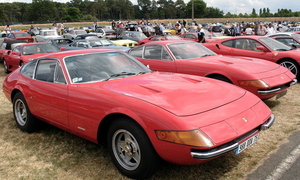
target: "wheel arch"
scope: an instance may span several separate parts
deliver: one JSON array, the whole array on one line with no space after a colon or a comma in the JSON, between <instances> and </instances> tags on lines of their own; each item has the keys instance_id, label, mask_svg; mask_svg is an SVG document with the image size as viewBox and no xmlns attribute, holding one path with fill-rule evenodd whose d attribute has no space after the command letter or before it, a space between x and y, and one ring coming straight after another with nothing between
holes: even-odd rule
<instances>
[{"instance_id":1,"label":"wheel arch","mask_svg":"<svg viewBox=\"0 0 300 180\"><path fill-rule=\"evenodd\" d=\"M215 79L227 82L233 84L232 80L227 77L224 75L216 73L212 74L206 75L206 77Z\"/></svg>"},{"instance_id":2,"label":"wheel arch","mask_svg":"<svg viewBox=\"0 0 300 180\"><path fill-rule=\"evenodd\" d=\"M116 119L121 118L127 118L141 127L145 133L146 134L147 134L144 128L135 120L131 116L121 113L112 113L103 118L100 124L99 125L97 135L97 139L98 143L106 143L106 140L109 127Z\"/></svg>"}]
</instances>

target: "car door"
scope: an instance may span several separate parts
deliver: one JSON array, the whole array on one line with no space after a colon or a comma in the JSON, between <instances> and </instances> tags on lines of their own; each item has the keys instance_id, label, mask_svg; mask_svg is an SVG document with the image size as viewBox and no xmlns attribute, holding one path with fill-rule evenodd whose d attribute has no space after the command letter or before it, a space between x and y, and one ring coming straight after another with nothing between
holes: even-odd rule
<instances>
[{"instance_id":1,"label":"car door","mask_svg":"<svg viewBox=\"0 0 300 180\"><path fill-rule=\"evenodd\" d=\"M68 111L68 86L65 79L62 69L58 60L54 59L40 59L37 63L35 72L34 79L31 83L30 89L31 93L32 109L33 112L41 118L56 124L64 126L69 126Z\"/></svg>"},{"instance_id":2,"label":"car door","mask_svg":"<svg viewBox=\"0 0 300 180\"><path fill-rule=\"evenodd\" d=\"M143 49L143 46L142 46L130 51L131 56L132 55L141 62L152 70L155 71L175 72L177 71L175 62L171 57L167 50L166 50L164 46L160 45L145 45Z\"/></svg>"},{"instance_id":3,"label":"car door","mask_svg":"<svg viewBox=\"0 0 300 180\"><path fill-rule=\"evenodd\" d=\"M240 39L235 39L233 45L234 49L233 47L231 50L232 55L237 56L244 56L248 57L261 58L265 59L270 60L272 59L273 55L271 52L267 51L262 51L257 49L258 46L266 47L259 42L253 39L250 39L242 38Z\"/></svg>"},{"instance_id":4,"label":"car door","mask_svg":"<svg viewBox=\"0 0 300 180\"><path fill-rule=\"evenodd\" d=\"M15 46L17 47L13 48L9 55L8 55L6 59L7 65L11 66L13 70L14 69L15 69L19 67L21 59L21 46Z\"/></svg>"}]
</instances>

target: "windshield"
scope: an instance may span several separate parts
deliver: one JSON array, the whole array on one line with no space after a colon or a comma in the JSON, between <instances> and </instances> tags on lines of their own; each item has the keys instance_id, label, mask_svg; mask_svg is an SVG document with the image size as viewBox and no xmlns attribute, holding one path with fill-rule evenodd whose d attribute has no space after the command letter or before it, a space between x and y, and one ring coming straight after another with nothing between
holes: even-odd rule
<instances>
[{"instance_id":1,"label":"windshield","mask_svg":"<svg viewBox=\"0 0 300 180\"><path fill-rule=\"evenodd\" d=\"M126 77L145 73L152 72L148 68L127 54L120 52L108 52L100 53L96 53L86 54L77 55L68 57L64 59L70 79L72 83L85 83L99 81L105 81L113 79Z\"/></svg>"},{"instance_id":2,"label":"windshield","mask_svg":"<svg viewBox=\"0 0 300 180\"><path fill-rule=\"evenodd\" d=\"M177 60L178 59L193 59L208 56L212 56L217 54L202 45L198 43L194 42L183 42L181 43L172 43L167 45Z\"/></svg>"},{"instance_id":3,"label":"windshield","mask_svg":"<svg viewBox=\"0 0 300 180\"><path fill-rule=\"evenodd\" d=\"M104 40L89 40L91 48L92 47L96 47L107 46L111 46L115 45L115 44L111 42L111 41L107 39L102 39Z\"/></svg>"},{"instance_id":4,"label":"windshield","mask_svg":"<svg viewBox=\"0 0 300 180\"><path fill-rule=\"evenodd\" d=\"M300 35L298 34L293 34L292 37L298 41L299 43L300 41Z\"/></svg>"},{"instance_id":5,"label":"windshield","mask_svg":"<svg viewBox=\"0 0 300 180\"><path fill-rule=\"evenodd\" d=\"M258 39L262 42L267 46L274 51L287 51L291 50L291 47L288 46L280 42L269 37L266 37Z\"/></svg>"},{"instance_id":6,"label":"windshield","mask_svg":"<svg viewBox=\"0 0 300 180\"><path fill-rule=\"evenodd\" d=\"M15 35L18 37L28 37L30 35L27 33L16 33Z\"/></svg>"},{"instance_id":7,"label":"windshield","mask_svg":"<svg viewBox=\"0 0 300 180\"><path fill-rule=\"evenodd\" d=\"M52 45L47 43L48 44L41 44L27 45L23 47L23 51L22 54L25 55L39 54L43 53L47 53L58 52L59 50L59 49Z\"/></svg>"}]
</instances>

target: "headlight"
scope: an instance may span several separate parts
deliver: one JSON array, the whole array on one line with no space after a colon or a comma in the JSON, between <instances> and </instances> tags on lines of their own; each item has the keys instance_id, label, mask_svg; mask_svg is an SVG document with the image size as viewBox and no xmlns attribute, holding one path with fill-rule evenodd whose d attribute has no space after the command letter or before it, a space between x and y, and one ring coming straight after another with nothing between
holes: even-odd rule
<instances>
[{"instance_id":1,"label":"headlight","mask_svg":"<svg viewBox=\"0 0 300 180\"><path fill-rule=\"evenodd\" d=\"M196 130L186 131L165 131L159 130L155 131L156 135L159 140L170 142L178 144L193 146L204 147L210 147L214 145L214 143L204 134L199 130L197 128Z\"/></svg>"},{"instance_id":2,"label":"headlight","mask_svg":"<svg viewBox=\"0 0 300 180\"><path fill-rule=\"evenodd\" d=\"M240 84L238 85L243 86L248 86L252 87L265 88L269 87L269 85L262 80L242 80L237 82Z\"/></svg>"}]
</instances>

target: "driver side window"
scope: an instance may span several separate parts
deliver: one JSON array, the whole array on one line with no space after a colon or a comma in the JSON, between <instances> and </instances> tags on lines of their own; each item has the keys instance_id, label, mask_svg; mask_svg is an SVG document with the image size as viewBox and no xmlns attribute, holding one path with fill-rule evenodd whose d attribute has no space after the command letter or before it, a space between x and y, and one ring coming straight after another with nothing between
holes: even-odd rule
<instances>
[{"instance_id":1,"label":"driver side window","mask_svg":"<svg viewBox=\"0 0 300 180\"><path fill-rule=\"evenodd\" d=\"M53 60L43 59L39 61L37 65L35 77L36 80L44 81L53 83L66 84L66 82L60 65L58 61L57 60Z\"/></svg>"}]
</instances>

